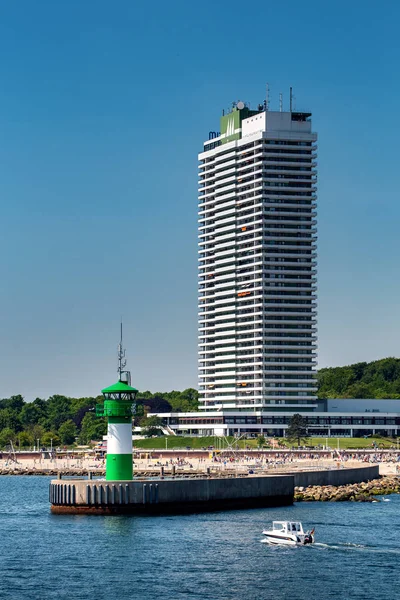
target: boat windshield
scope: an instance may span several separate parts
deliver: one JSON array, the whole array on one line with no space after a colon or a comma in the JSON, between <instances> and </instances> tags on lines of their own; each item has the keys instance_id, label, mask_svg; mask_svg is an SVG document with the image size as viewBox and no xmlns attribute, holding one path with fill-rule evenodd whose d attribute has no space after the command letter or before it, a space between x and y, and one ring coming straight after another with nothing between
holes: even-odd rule
<instances>
[{"instance_id":1,"label":"boat windshield","mask_svg":"<svg viewBox=\"0 0 400 600\"><path fill-rule=\"evenodd\" d=\"M273 530L279 530L277 531L287 530L287 525L289 525L285 522L273 522Z\"/></svg>"},{"instance_id":2,"label":"boat windshield","mask_svg":"<svg viewBox=\"0 0 400 600\"><path fill-rule=\"evenodd\" d=\"M302 532L302 528L301 523L297 522L273 522L273 530L279 531L294 532Z\"/></svg>"}]
</instances>

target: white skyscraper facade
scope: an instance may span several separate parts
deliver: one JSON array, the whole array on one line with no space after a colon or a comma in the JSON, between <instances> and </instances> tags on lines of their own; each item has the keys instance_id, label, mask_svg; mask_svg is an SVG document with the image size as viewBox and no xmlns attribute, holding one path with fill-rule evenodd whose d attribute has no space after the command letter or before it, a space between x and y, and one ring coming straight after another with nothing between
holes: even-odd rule
<instances>
[{"instance_id":1,"label":"white skyscraper facade","mask_svg":"<svg viewBox=\"0 0 400 600\"><path fill-rule=\"evenodd\" d=\"M199 157L199 234L198 238L199 288L199 379L200 407L204 415L220 411L252 414L307 412L316 409L315 383L317 340L316 316L317 306L316 224L317 134L312 132L311 113L288 111L268 111L264 104L252 111L242 102L238 102L229 113L221 116L220 133L211 132Z\"/></svg>"}]
</instances>

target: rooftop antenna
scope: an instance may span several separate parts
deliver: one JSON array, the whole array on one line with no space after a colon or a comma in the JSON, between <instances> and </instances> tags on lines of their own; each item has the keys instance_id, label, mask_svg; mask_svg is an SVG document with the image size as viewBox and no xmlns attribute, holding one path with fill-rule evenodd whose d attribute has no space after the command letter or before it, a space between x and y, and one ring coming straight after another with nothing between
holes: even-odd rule
<instances>
[{"instance_id":1,"label":"rooftop antenna","mask_svg":"<svg viewBox=\"0 0 400 600\"><path fill-rule=\"evenodd\" d=\"M123 347L123 328L122 319L121 317L120 332L120 342L118 345L117 355L118 359L118 368L117 370L119 374L119 381L123 381L122 375L126 373L129 385L130 375L129 371L124 371L127 363L126 356L126 351Z\"/></svg>"},{"instance_id":2,"label":"rooftop antenna","mask_svg":"<svg viewBox=\"0 0 400 600\"><path fill-rule=\"evenodd\" d=\"M266 86L266 97L265 106L267 112L269 109L269 84L267 81Z\"/></svg>"},{"instance_id":3,"label":"rooftop antenna","mask_svg":"<svg viewBox=\"0 0 400 600\"><path fill-rule=\"evenodd\" d=\"M281 92L279 95L279 109L281 113L283 110L283 95Z\"/></svg>"},{"instance_id":4,"label":"rooftop antenna","mask_svg":"<svg viewBox=\"0 0 400 600\"><path fill-rule=\"evenodd\" d=\"M292 112L293 104L293 91L291 86L290 88L290 112Z\"/></svg>"}]
</instances>

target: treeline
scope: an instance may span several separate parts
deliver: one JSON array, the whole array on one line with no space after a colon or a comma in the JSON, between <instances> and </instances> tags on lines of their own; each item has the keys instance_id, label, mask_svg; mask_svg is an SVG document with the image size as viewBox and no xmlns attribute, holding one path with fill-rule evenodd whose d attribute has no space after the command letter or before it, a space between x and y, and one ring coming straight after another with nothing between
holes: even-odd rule
<instances>
[{"instance_id":1,"label":"treeline","mask_svg":"<svg viewBox=\"0 0 400 600\"><path fill-rule=\"evenodd\" d=\"M56 394L46 399L37 398L32 402L26 402L20 394L6 399L0 400L0 448L8 446L11 440L16 447L26 448L37 444L39 439L40 446L51 446L68 445L77 441L81 444L86 444L93 440L100 440L106 432L106 420L95 416L95 405L103 402L103 397L71 398ZM400 358L386 358L377 361L358 363L346 366L321 369L318 373L318 397L323 398L393 398L400 399ZM151 393L147 391L140 393L137 400L144 408L138 413L142 415L150 412L190 412L198 409L198 391L192 388L181 391ZM137 416L135 424L139 424L141 418Z\"/></svg>"},{"instance_id":2,"label":"treeline","mask_svg":"<svg viewBox=\"0 0 400 600\"><path fill-rule=\"evenodd\" d=\"M386 358L368 363L364 362L358 363L347 366L320 369L318 373L318 396L321 398L374 398L383 399L387 398L400 399L400 359L396 358Z\"/></svg>"},{"instance_id":3,"label":"treeline","mask_svg":"<svg viewBox=\"0 0 400 600\"><path fill-rule=\"evenodd\" d=\"M140 392L138 400L143 403L148 410L148 412L187 412L196 411L198 408L198 399L199 395L198 391L192 388L189 388L181 392L174 391L163 393L157 392L153 394L150 391Z\"/></svg>"},{"instance_id":4,"label":"treeline","mask_svg":"<svg viewBox=\"0 0 400 600\"><path fill-rule=\"evenodd\" d=\"M92 440L101 440L106 433L106 420L95 416L95 405L103 402L103 397L71 398L60 395L55 395L45 399L37 398L32 402L26 402L20 394L6 399L0 399L0 449L9 446L11 441L17 448L26 448L34 446L55 447L62 445L70 445L76 441L81 444L88 444ZM183 412L196 410L198 405L198 391L190 388L182 392L176 391L152 394L148 391L141 393L137 399L138 404L142 405L141 415L151 412L165 412L174 411ZM140 424L138 416L136 424Z\"/></svg>"}]
</instances>

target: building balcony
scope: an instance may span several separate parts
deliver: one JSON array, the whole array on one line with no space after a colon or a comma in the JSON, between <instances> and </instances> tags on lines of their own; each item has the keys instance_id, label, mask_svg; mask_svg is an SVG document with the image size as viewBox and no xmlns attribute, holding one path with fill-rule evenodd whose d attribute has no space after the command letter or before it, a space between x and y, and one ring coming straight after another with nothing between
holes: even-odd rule
<instances>
[{"instance_id":1,"label":"building balcony","mask_svg":"<svg viewBox=\"0 0 400 600\"><path fill-rule=\"evenodd\" d=\"M275 358L277 361L283 359L290 358L298 358L307 359L307 363L312 364L318 363L316 359L317 353L315 349L315 345L310 345L306 347L302 346L292 346L286 345L273 348L267 350L266 348L262 351L262 355L265 359L268 358ZM287 352L287 350L296 350L296 353L291 352ZM280 364L285 364L283 360Z\"/></svg>"},{"instance_id":2,"label":"building balcony","mask_svg":"<svg viewBox=\"0 0 400 600\"><path fill-rule=\"evenodd\" d=\"M236 297L233 297L230 301L229 303L222 303L221 300L215 308L214 314L217 316L218 314L219 313L230 310L232 311L235 309L236 305Z\"/></svg>"},{"instance_id":3,"label":"building balcony","mask_svg":"<svg viewBox=\"0 0 400 600\"><path fill-rule=\"evenodd\" d=\"M214 354L218 354L219 352L230 353L234 355L236 354L236 344L235 340L231 340L230 345L228 344L219 342L215 349Z\"/></svg>"},{"instance_id":4,"label":"building balcony","mask_svg":"<svg viewBox=\"0 0 400 600\"><path fill-rule=\"evenodd\" d=\"M227 245L226 247L219 249L215 251L215 265L220 264L220 260L224 260L232 262L235 260L236 254L236 250L235 246L233 246Z\"/></svg>"},{"instance_id":5,"label":"building balcony","mask_svg":"<svg viewBox=\"0 0 400 600\"><path fill-rule=\"evenodd\" d=\"M219 190L215 190L213 193L215 197L215 205L216 207L221 204L225 202L231 202L235 203L235 198L237 193L236 190L236 182L234 181L226 186L227 189L221 187Z\"/></svg>"},{"instance_id":6,"label":"building balcony","mask_svg":"<svg viewBox=\"0 0 400 600\"><path fill-rule=\"evenodd\" d=\"M222 341L227 343L227 341L231 343L231 342L236 340L236 329L232 329L232 330L225 332L215 333L215 342L218 343ZM227 340L223 339L223 340L220 339L228 335L232 337L231 338Z\"/></svg>"},{"instance_id":7,"label":"building balcony","mask_svg":"<svg viewBox=\"0 0 400 600\"><path fill-rule=\"evenodd\" d=\"M224 211L225 214L218 214L213 217L216 229L217 236L225 228L222 226L229 227L236 227L236 216L233 210L231 209L228 211Z\"/></svg>"}]
</instances>

